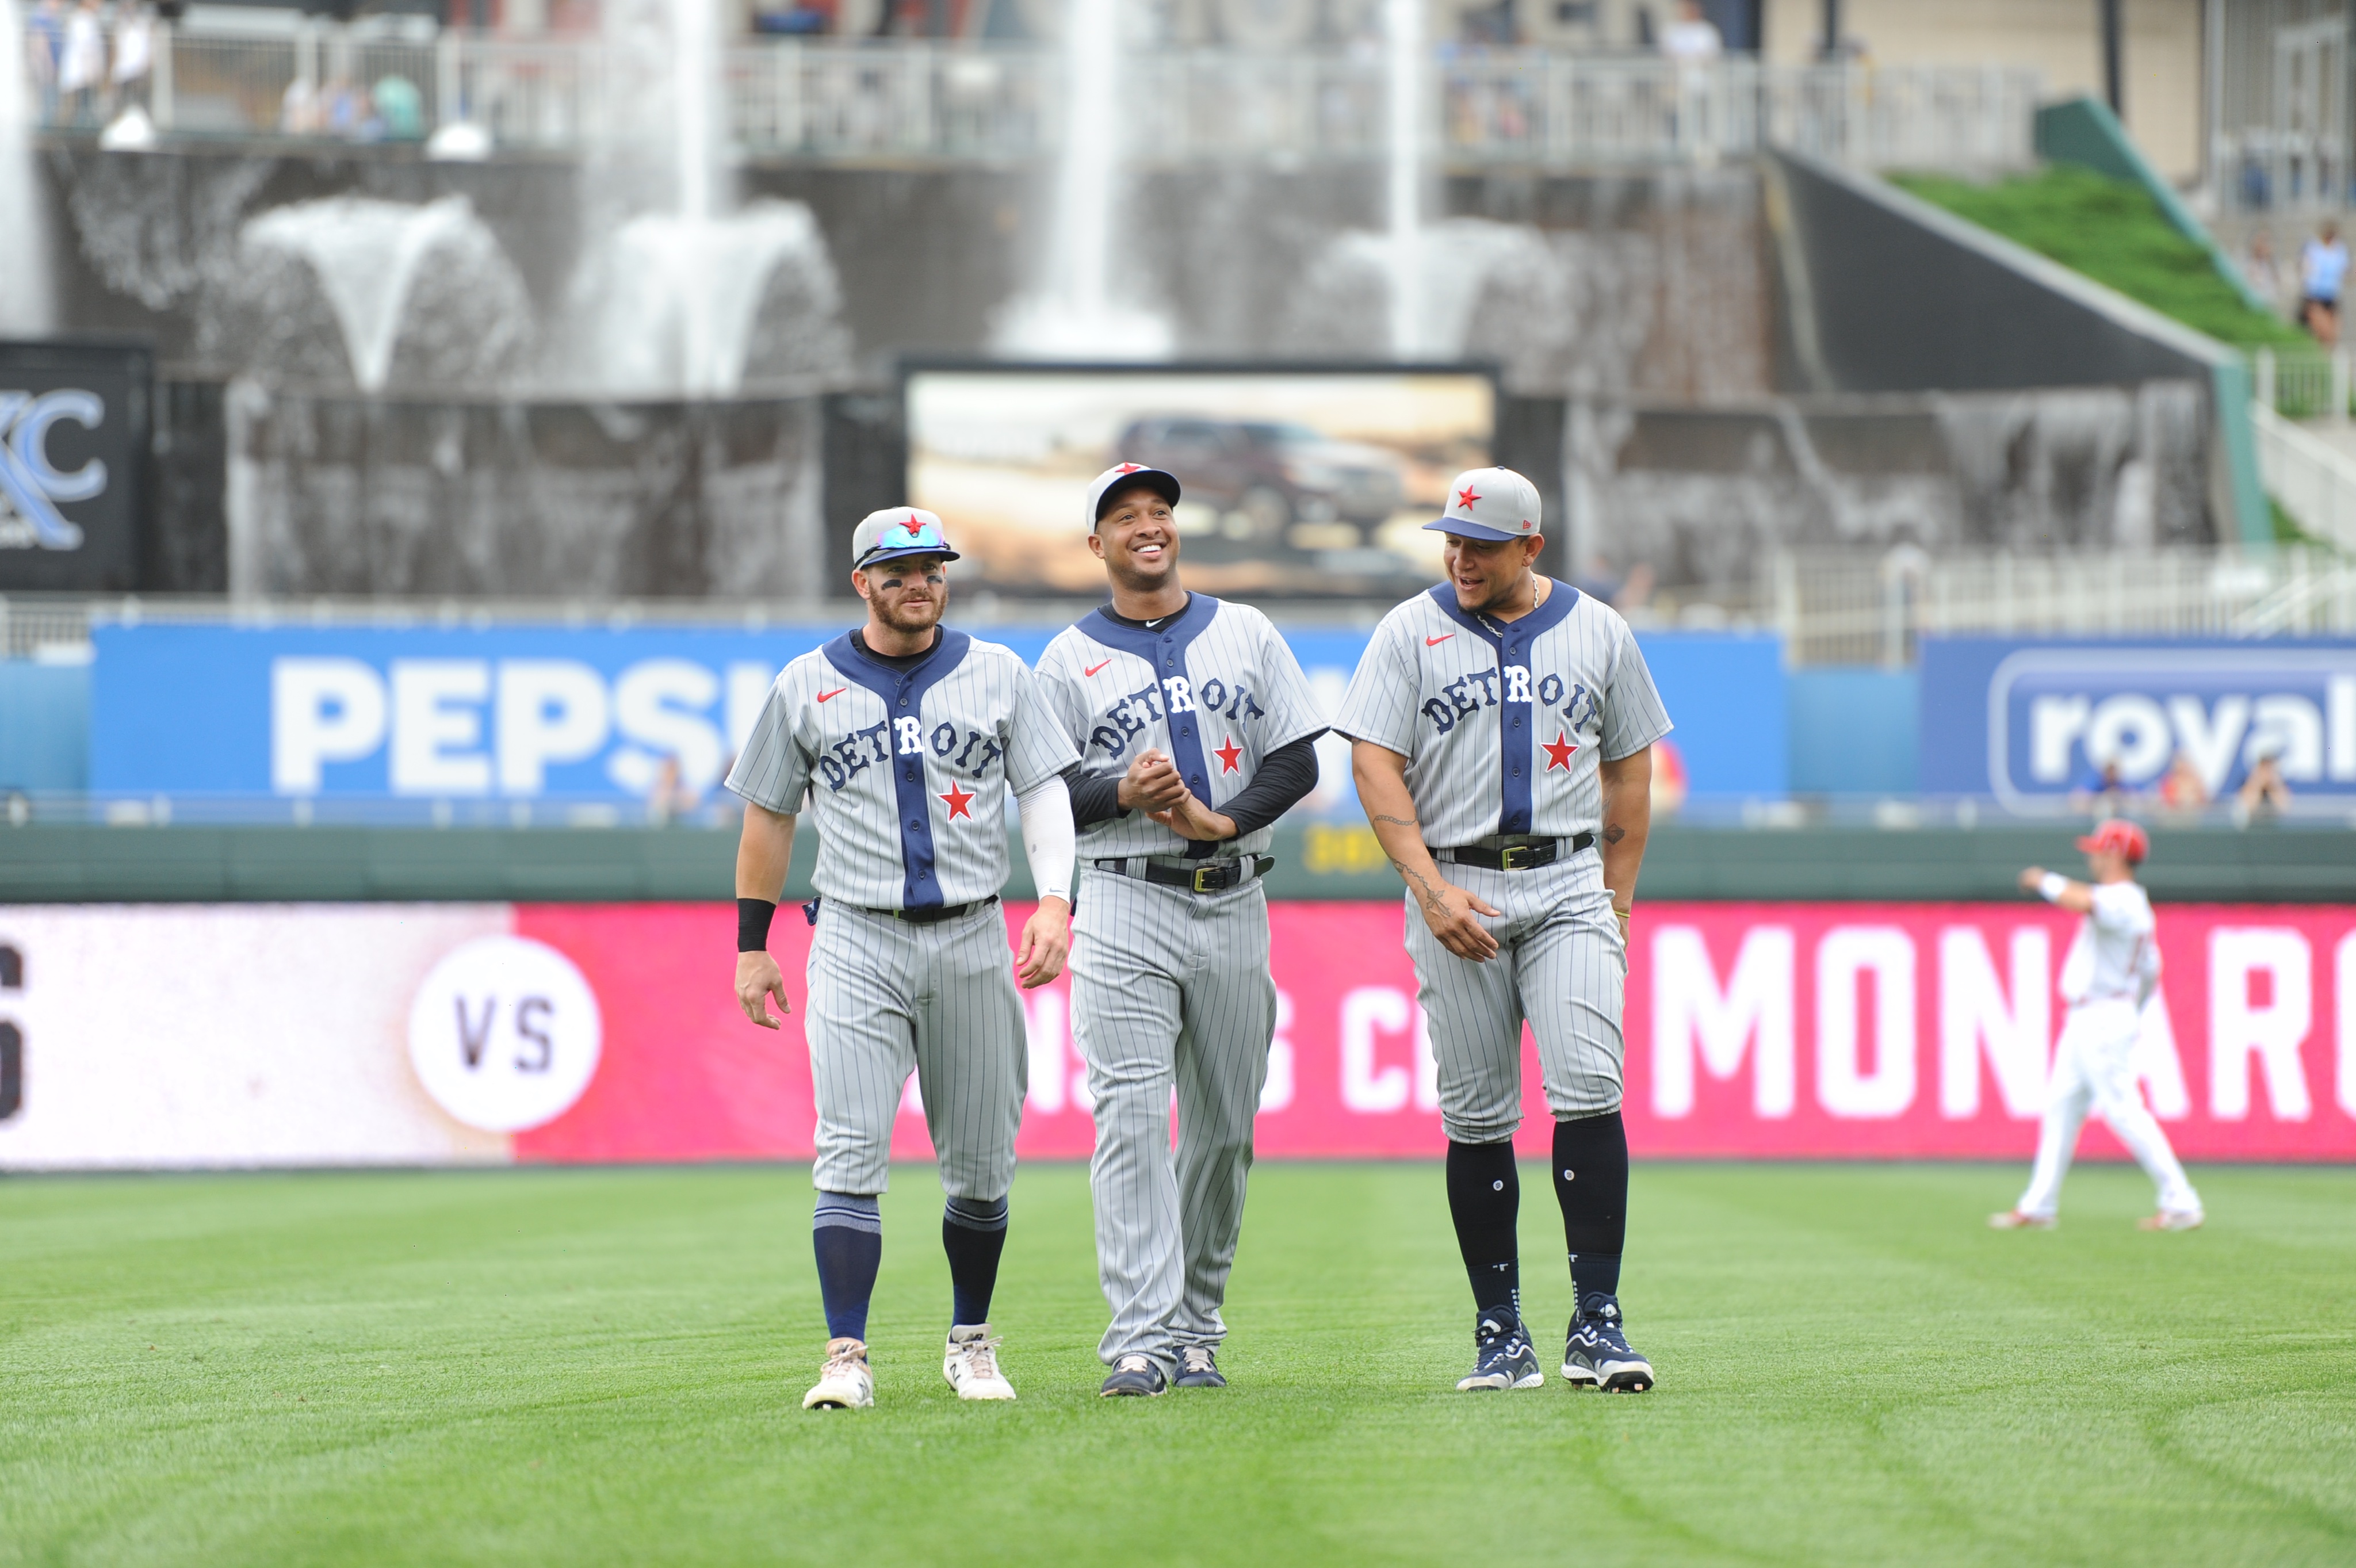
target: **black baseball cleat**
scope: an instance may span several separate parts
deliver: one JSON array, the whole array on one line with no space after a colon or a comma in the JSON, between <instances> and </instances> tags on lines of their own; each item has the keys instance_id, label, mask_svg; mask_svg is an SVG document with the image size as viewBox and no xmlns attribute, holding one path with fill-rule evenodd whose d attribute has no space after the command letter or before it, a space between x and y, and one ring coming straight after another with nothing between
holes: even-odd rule
<instances>
[{"instance_id":1,"label":"black baseball cleat","mask_svg":"<svg viewBox=\"0 0 2356 1568\"><path fill-rule=\"evenodd\" d=\"M1594 1292L1586 1297L1569 1328L1561 1375L1576 1388L1596 1388L1613 1392L1642 1392L1650 1389L1655 1380L1651 1364L1630 1346L1622 1331L1620 1310L1615 1296Z\"/></svg>"},{"instance_id":2,"label":"black baseball cleat","mask_svg":"<svg viewBox=\"0 0 2356 1568\"><path fill-rule=\"evenodd\" d=\"M1544 1375L1521 1321L1510 1314L1483 1313L1476 1326L1476 1364L1473 1371L1456 1385L1461 1391L1536 1388L1543 1385Z\"/></svg>"},{"instance_id":3,"label":"black baseball cleat","mask_svg":"<svg viewBox=\"0 0 2356 1568\"><path fill-rule=\"evenodd\" d=\"M1185 1346L1181 1350L1180 1369L1173 1385L1178 1388L1225 1388L1227 1382L1216 1366L1215 1348L1205 1346Z\"/></svg>"},{"instance_id":4,"label":"black baseball cleat","mask_svg":"<svg viewBox=\"0 0 2356 1568\"><path fill-rule=\"evenodd\" d=\"M1140 1353L1119 1357L1113 1370L1104 1380L1100 1388L1100 1397L1150 1397L1163 1394L1169 1387L1161 1369L1150 1358Z\"/></svg>"}]
</instances>

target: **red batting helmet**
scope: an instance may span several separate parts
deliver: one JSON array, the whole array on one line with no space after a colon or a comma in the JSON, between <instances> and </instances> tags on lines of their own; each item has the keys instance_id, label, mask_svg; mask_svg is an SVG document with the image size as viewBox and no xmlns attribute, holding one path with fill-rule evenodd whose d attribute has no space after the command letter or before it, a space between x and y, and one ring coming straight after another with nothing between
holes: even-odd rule
<instances>
[{"instance_id":1,"label":"red batting helmet","mask_svg":"<svg viewBox=\"0 0 2356 1568\"><path fill-rule=\"evenodd\" d=\"M2100 822L2092 834L2077 839L2075 847L2085 853L2112 852L2122 854L2130 864L2139 864L2147 857L2149 848L2147 835L2141 827L2128 821L2115 818Z\"/></svg>"}]
</instances>

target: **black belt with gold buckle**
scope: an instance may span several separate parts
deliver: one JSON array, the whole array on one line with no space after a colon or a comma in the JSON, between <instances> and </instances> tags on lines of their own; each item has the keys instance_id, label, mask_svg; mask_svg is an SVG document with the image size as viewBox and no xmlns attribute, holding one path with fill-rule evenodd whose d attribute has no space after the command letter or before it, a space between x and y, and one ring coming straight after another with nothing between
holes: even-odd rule
<instances>
[{"instance_id":1,"label":"black belt with gold buckle","mask_svg":"<svg viewBox=\"0 0 2356 1568\"><path fill-rule=\"evenodd\" d=\"M1593 832L1583 832L1568 839L1545 839L1492 848L1471 846L1434 851L1434 861L1445 864L1460 864L1508 872L1536 869L1590 848L1596 841Z\"/></svg>"},{"instance_id":2,"label":"black belt with gold buckle","mask_svg":"<svg viewBox=\"0 0 2356 1568\"><path fill-rule=\"evenodd\" d=\"M1200 895L1227 890L1267 875L1276 863L1271 855L1252 855L1242 859L1202 863L1184 867L1165 865L1150 857L1127 857L1098 859L1093 863L1097 870L1127 876L1136 876L1155 885L1183 888ZM1142 862L1142 873L1131 872L1129 868L1132 860Z\"/></svg>"}]
</instances>

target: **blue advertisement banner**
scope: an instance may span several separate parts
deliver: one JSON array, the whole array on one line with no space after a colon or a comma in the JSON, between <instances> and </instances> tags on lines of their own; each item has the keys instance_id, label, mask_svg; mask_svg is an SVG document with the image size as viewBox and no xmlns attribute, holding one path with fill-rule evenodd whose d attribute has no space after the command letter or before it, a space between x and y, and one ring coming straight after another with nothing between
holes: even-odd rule
<instances>
[{"instance_id":1,"label":"blue advertisement banner","mask_svg":"<svg viewBox=\"0 0 2356 1568\"><path fill-rule=\"evenodd\" d=\"M640 800L661 783L692 797L713 789L751 727L770 683L786 662L840 633L834 626L742 630L642 625L622 629L508 625L483 628L253 628L149 623L93 630L91 789L101 795L193 795L592 801ZM1779 641L1773 638L1645 633L1640 641L1678 729L1674 737L1691 793L1703 798L1780 797L1785 785L1783 679ZM1293 628L1286 635L1326 710L1336 708L1367 639L1363 630ZM1056 626L984 628L978 633L1035 662ZM1328 746L1317 806L1337 810L1350 801L1345 747Z\"/></svg>"},{"instance_id":2,"label":"blue advertisement banner","mask_svg":"<svg viewBox=\"0 0 2356 1568\"><path fill-rule=\"evenodd\" d=\"M2014 809L2035 809L2103 789L2105 767L2115 767L2116 785L2131 791L2154 791L2172 768L2187 769L2211 800L2235 791L2260 760L2270 757L2297 797L2356 801L2356 642L2318 640L2116 642L2043 642L1987 639L1924 639L1922 654L1922 787L1927 793L1990 796Z\"/></svg>"}]
</instances>

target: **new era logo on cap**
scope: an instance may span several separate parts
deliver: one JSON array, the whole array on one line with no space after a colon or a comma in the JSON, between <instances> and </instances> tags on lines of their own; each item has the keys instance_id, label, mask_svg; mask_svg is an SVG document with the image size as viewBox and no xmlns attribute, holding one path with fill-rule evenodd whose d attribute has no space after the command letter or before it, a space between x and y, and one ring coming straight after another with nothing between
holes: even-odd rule
<instances>
[{"instance_id":1,"label":"new era logo on cap","mask_svg":"<svg viewBox=\"0 0 2356 1568\"><path fill-rule=\"evenodd\" d=\"M1520 474L1504 467L1487 467L1461 472L1451 483L1449 501L1442 518L1425 526L1427 530L1456 534L1462 537L1498 541L1526 537L1539 533L1542 521L1540 499L1534 485Z\"/></svg>"},{"instance_id":2,"label":"new era logo on cap","mask_svg":"<svg viewBox=\"0 0 2356 1568\"><path fill-rule=\"evenodd\" d=\"M916 555L937 555L949 562L959 558L958 553L949 548L942 521L936 514L920 509L903 507L877 510L867 515L853 532L853 564L862 567L884 561Z\"/></svg>"}]
</instances>

